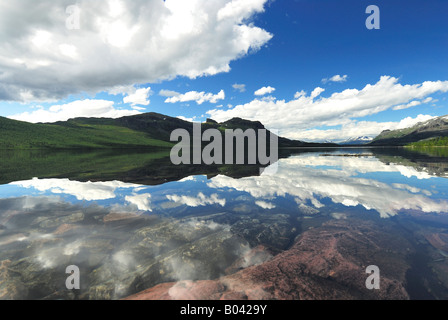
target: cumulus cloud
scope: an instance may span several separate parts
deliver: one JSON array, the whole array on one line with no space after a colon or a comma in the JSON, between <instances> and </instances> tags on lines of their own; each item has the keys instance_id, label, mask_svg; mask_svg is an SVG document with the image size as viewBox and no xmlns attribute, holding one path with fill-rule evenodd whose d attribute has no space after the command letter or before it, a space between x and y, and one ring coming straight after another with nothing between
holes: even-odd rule
<instances>
[{"instance_id":1,"label":"cumulus cloud","mask_svg":"<svg viewBox=\"0 0 448 320\"><path fill-rule=\"evenodd\" d=\"M224 90L222 90L217 94L207 93L203 92L191 91L184 94L180 94L175 96L173 96L165 100L165 103L172 103L183 102L194 101L199 105L203 104L205 102L216 103L220 100L226 99L225 98L225 94Z\"/></svg>"},{"instance_id":2,"label":"cumulus cloud","mask_svg":"<svg viewBox=\"0 0 448 320\"><path fill-rule=\"evenodd\" d=\"M254 95L258 96L262 96L264 95L273 93L276 89L270 86L261 88L258 90L254 92Z\"/></svg>"},{"instance_id":3,"label":"cumulus cloud","mask_svg":"<svg viewBox=\"0 0 448 320\"><path fill-rule=\"evenodd\" d=\"M255 204L260 207L264 209L274 209L276 206L273 204L272 203L260 200L258 201L256 201Z\"/></svg>"},{"instance_id":4,"label":"cumulus cloud","mask_svg":"<svg viewBox=\"0 0 448 320\"><path fill-rule=\"evenodd\" d=\"M219 10L218 15L218 20L232 19L234 22L241 23L245 19L250 18L250 12L264 12L264 1L254 0L232 0L226 4L223 8Z\"/></svg>"},{"instance_id":5,"label":"cumulus cloud","mask_svg":"<svg viewBox=\"0 0 448 320\"><path fill-rule=\"evenodd\" d=\"M296 92L294 96L294 99L298 99L303 96L306 96L307 93L303 90L299 91L301 92Z\"/></svg>"},{"instance_id":6,"label":"cumulus cloud","mask_svg":"<svg viewBox=\"0 0 448 320\"><path fill-rule=\"evenodd\" d=\"M387 165L374 158L321 157L314 154L279 160L279 169L275 175L265 175L235 179L220 175L213 178L206 184L211 188L221 189L229 188L248 193L257 200L262 201L267 198L292 196L298 204L311 203L314 212L324 207L321 200L329 197L333 202L348 206L362 206L368 210L374 209L383 217L395 216L400 210L418 210L426 213L430 212L445 213L448 204L446 200L435 200L427 197L428 191L424 192L403 184L399 185L392 185L373 179L360 178L358 173L375 172L396 172L408 177L415 176L420 179L427 179L432 178L426 172L419 172L414 168L395 164ZM325 167L329 168L323 171Z\"/></svg>"},{"instance_id":7,"label":"cumulus cloud","mask_svg":"<svg viewBox=\"0 0 448 320\"><path fill-rule=\"evenodd\" d=\"M403 105L399 105L393 108L393 110L401 110L406 109L417 106L422 104L426 104L434 100L433 99L432 97L431 97L429 97L425 99L420 101L418 100L411 101L410 103Z\"/></svg>"},{"instance_id":8,"label":"cumulus cloud","mask_svg":"<svg viewBox=\"0 0 448 320\"><path fill-rule=\"evenodd\" d=\"M162 89L161 91L160 89L159 95L164 97L168 97L179 96L180 94L180 93L175 91Z\"/></svg>"},{"instance_id":9,"label":"cumulus cloud","mask_svg":"<svg viewBox=\"0 0 448 320\"><path fill-rule=\"evenodd\" d=\"M448 92L448 81L427 81L420 84L404 85L398 83L398 78L383 75L377 83L367 85L362 89L347 89L341 92L337 92L328 97L318 97L325 89L317 88L308 96L303 92L297 93L295 98L290 101L271 99L256 99L243 105L239 105L231 109L215 109L207 112L213 119L219 122L225 121L235 117L239 117L255 121L261 121L269 129L278 129L281 135L295 139L304 131L317 127L328 126L353 126L354 119L376 114L400 105L410 103L411 101L427 99L429 95L439 92ZM376 135L380 133L382 129L392 129L378 124L378 131L371 130L370 134ZM365 134L358 132L357 136Z\"/></svg>"},{"instance_id":10,"label":"cumulus cloud","mask_svg":"<svg viewBox=\"0 0 448 320\"><path fill-rule=\"evenodd\" d=\"M192 207L196 207L209 205L218 204L222 206L223 207L225 206L226 200L224 199L220 199L218 195L217 194L213 194L209 197L205 196L201 191L197 196L198 197L194 197L183 195L168 195L166 196L168 200L178 203L186 205Z\"/></svg>"},{"instance_id":11,"label":"cumulus cloud","mask_svg":"<svg viewBox=\"0 0 448 320\"><path fill-rule=\"evenodd\" d=\"M155 82L182 76L192 78L211 75L229 71L231 62L259 49L273 37L270 33L254 25L250 18L263 11L267 0L195 0L191 1L177 0L156 1L152 0L133 0L77 1L80 12L80 28L72 30L66 28L67 8L75 3L71 0L43 0L38 2L30 0L18 0L0 4L0 67L1 71L0 99L14 101L55 101L80 92L95 93L108 90L118 85L129 85Z\"/></svg>"},{"instance_id":12,"label":"cumulus cloud","mask_svg":"<svg viewBox=\"0 0 448 320\"><path fill-rule=\"evenodd\" d=\"M146 106L150 104L149 96L151 91L150 87L147 88L137 89L134 93L130 94L123 99L124 104L125 103L129 103L133 106L140 105L142 105Z\"/></svg>"},{"instance_id":13,"label":"cumulus cloud","mask_svg":"<svg viewBox=\"0 0 448 320\"><path fill-rule=\"evenodd\" d=\"M136 89L134 85L117 85L107 91L109 94L114 95L120 95L124 96L126 95L130 95L136 92L137 89Z\"/></svg>"},{"instance_id":14,"label":"cumulus cloud","mask_svg":"<svg viewBox=\"0 0 448 320\"><path fill-rule=\"evenodd\" d=\"M140 112L136 110L116 109L113 103L115 102L106 100L87 99L85 100L80 100L61 105L54 105L47 109L40 108L30 112L26 112L9 116L8 118L16 120L34 123L47 123L61 121L67 121L65 120L81 117L93 117L116 118L139 114Z\"/></svg>"},{"instance_id":15,"label":"cumulus cloud","mask_svg":"<svg viewBox=\"0 0 448 320\"><path fill-rule=\"evenodd\" d=\"M244 84L234 84L232 85L233 89L234 89L242 93L246 91L246 85Z\"/></svg>"},{"instance_id":16,"label":"cumulus cloud","mask_svg":"<svg viewBox=\"0 0 448 320\"><path fill-rule=\"evenodd\" d=\"M393 110L401 110L410 108L422 104L422 102L420 101L415 100L405 105L400 105L393 108Z\"/></svg>"},{"instance_id":17,"label":"cumulus cloud","mask_svg":"<svg viewBox=\"0 0 448 320\"><path fill-rule=\"evenodd\" d=\"M33 188L42 192L46 191L55 194L66 194L75 196L79 200L84 200L88 201L112 199L116 197L115 191L120 188L132 189L142 187L139 185L126 183L117 181L103 182L85 182L73 181L66 179L38 179L36 178L31 180L15 182L10 184L26 188Z\"/></svg>"},{"instance_id":18,"label":"cumulus cloud","mask_svg":"<svg viewBox=\"0 0 448 320\"><path fill-rule=\"evenodd\" d=\"M342 75L344 76L338 75L334 75L333 77L321 79L324 84L330 82L338 82L336 83L346 82L348 77L347 75Z\"/></svg>"},{"instance_id":19,"label":"cumulus cloud","mask_svg":"<svg viewBox=\"0 0 448 320\"><path fill-rule=\"evenodd\" d=\"M384 122L362 121L354 121L342 126L340 129L326 129L328 130L314 129L306 130L298 132L290 132L289 136L295 139L309 141L319 141L330 140L336 142L341 142L353 137L364 136L375 137L384 130L393 130L411 127L421 122L424 122L436 118L432 116L419 114L416 118L408 117L396 122Z\"/></svg>"},{"instance_id":20,"label":"cumulus cloud","mask_svg":"<svg viewBox=\"0 0 448 320\"><path fill-rule=\"evenodd\" d=\"M396 164L392 163L386 164L374 157L364 157L360 158L354 157L329 156L325 157L313 155L311 155L304 157L298 157L292 162L301 168L312 167L318 167L337 168L340 175L343 173L347 176L356 176L360 173L362 174L379 172L386 173L399 173L403 176L409 178L414 177L420 180L434 178L435 176L430 175L428 172L420 171L413 167Z\"/></svg>"},{"instance_id":21,"label":"cumulus cloud","mask_svg":"<svg viewBox=\"0 0 448 320\"><path fill-rule=\"evenodd\" d=\"M313 99L321 95L325 90L325 89L318 87L314 89L311 94L310 97Z\"/></svg>"},{"instance_id":22,"label":"cumulus cloud","mask_svg":"<svg viewBox=\"0 0 448 320\"><path fill-rule=\"evenodd\" d=\"M128 103L132 105L133 109L145 109L143 108L135 107L138 105L142 105L146 106L150 104L149 96L150 96L152 92L150 87L144 88L137 88L134 86L119 86L114 87L108 91L109 94L116 95L120 95L124 96L123 101L124 103Z\"/></svg>"},{"instance_id":23,"label":"cumulus cloud","mask_svg":"<svg viewBox=\"0 0 448 320\"><path fill-rule=\"evenodd\" d=\"M151 194L146 193L144 194L138 194L130 196L125 196L125 201L126 201L135 205L136 205L139 210L144 211L152 211L151 204Z\"/></svg>"}]
</instances>

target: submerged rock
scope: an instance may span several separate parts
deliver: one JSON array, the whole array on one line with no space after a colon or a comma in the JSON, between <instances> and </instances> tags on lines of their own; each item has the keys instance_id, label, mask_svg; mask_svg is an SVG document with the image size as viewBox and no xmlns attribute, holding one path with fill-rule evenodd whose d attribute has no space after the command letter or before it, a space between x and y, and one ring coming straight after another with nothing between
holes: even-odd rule
<instances>
[{"instance_id":1,"label":"submerged rock","mask_svg":"<svg viewBox=\"0 0 448 320\"><path fill-rule=\"evenodd\" d=\"M129 297L130 300L191 299L297 299L410 299L404 286L406 270L410 267L406 261L409 244L401 235L391 233L389 229L371 222L338 220L325 223L322 227L309 230L297 238L293 246L265 263L247 268L216 280L204 281L185 281L173 283L164 283ZM367 290L365 283L367 278L366 269L367 265L377 265L381 271L380 290Z\"/></svg>"},{"instance_id":2,"label":"submerged rock","mask_svg":"<svg viewBox=\"0 0 448 320\"><path fill-rule=\"evenodd\" d=\"M432 246L444 252L448 252L448 234L444 233L433 233L429 234L426 234L425 237Z\"/></svg>"},{"instance_id":3,"label":"submerged rock","mask_svg":"<svg viewBox=\"0 0 448 320\"><path fill-rule=\"evenodd\" d=\"M11 275L11 271L8 266L11 264L11 260L5 260L0 262L0 300L12 300L19 299L27 295L28 291L26 286L17 278Z\"/></svg>"},{"instance_id":4,"label":"submerged rock","mask_svg":"<svg viewBox=\"0 0 448 320\"><path fill-rule=\"evenodd\" d=\"M69 215L61 217L52 217L45 220L39 223L39 227L42 228L52 228L57 227L63 224L70 224L78 222L84 220L84 213L82 212L79 212Z\"/></svg>"}]
</instances>

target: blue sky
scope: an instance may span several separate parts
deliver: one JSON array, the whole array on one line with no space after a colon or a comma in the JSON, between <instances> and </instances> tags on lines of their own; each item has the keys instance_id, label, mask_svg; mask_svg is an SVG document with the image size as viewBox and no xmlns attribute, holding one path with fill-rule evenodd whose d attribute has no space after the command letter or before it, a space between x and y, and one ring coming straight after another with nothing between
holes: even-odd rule
<instances>
[{"instance_id":1,"label":"blue sky","mask_svg":"<svg viewBox=\"0 0 448 320\"><path fill-rule=\"evenodd\" d=\"M86 1L78 1L80 27L69 30L62 25L70 16L65 9L74 3L65 0L41 1L31 17L27 9L33 2L20 0L12 6L1 0L0 8L0 37L3 43L0 50L0 115L26 121L54 121L76 116L119 116L143 112L156 112L202 122L209 116L221 122L235 116L262 121L269 129L279 129L281 135L302 140L339 140L360 135L374 136L383 130L405 127L434 117L448 114L448 18L448 2L441 0L418 1L414 0L275 0L219 0L206 2L202 0L136 0L133 6L119 0L103 0L94 5ZM364 24L368 16L365 11L370 4L380 8L380 30L368 30ZM258 89L275 88L258 95L254 94Z\"/></svg>"}]
</instances>

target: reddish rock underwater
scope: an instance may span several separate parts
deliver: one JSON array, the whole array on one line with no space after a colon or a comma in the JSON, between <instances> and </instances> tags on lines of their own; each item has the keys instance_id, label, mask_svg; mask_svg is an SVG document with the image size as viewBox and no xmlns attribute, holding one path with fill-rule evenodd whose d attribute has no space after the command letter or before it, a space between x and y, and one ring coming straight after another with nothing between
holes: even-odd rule
<instances>
[{"instance_id":1,"label":"reddish rock underwater","mask_svg":"<svg viewBox=\"0 0 448 320\"><path fill-rule=\"evenodd\" d=\"M215 280L185 281L161 284L126 298L128 300L268 300L363 299L410 299L404 286L406 273L409 268L408 259L412 246L404 237L381 223L357 220L332 220L317 228L306 231L298 237L290 248L261 264L245 268ZM381 272L380 290L370 290L366 288L366 280L368 276L365 269L370 265L377 265Z\"/></svg>"}]
</instances>

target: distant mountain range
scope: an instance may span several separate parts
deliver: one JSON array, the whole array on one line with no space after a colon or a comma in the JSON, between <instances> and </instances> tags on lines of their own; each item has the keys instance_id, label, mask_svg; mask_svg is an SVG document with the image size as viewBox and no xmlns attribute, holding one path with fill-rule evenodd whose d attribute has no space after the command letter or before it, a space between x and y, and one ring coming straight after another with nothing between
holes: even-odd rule
<instances>
[{"instance_id":1,"label":"distant mountain range","mask_svg":"<svg viewBox=\"0 0 448 320\"><path fill-rule=\"evenodd\" d=\"M443 116L419 123L411 127L398 130L385 130L370 143L371 146L405 146L414 143L418 143L423 146L424 144L432 145L433 140L448 137L448 116ZM445 141L445 139L441 139L440 141Z\"/></svg>"},{"instance_id":2,"label":"distant mountain range","mask_svg":"<svg viewBox=\"0 0 448 320\"><path fill-rule=\"evenodd\" d=\"M373 139L372 137L364 136L360 136L358 137L354 137L340 143L342 145L364 145L370 143Z\"/></svg>"},{"instance_id":3,"label":"distant mountain range","mask_svg":"<svg viewBox=\"0 0 448 320\"><path fill-rule=\"evenodd\" d=\"M156 113L145 113L116 119L106 118L78 118L60 122L32 124L0 117L0 149L124 149L135 148L139 149L156 148L171 148L176 143L170 142L170 134L176 129L185 129L192 135L194 123ZM374 139L367 136L354 137L339 144L340 145L397 146L404 146L413 143L433 145L446 145L448 134L448 116L443 116L419 123L412 127L398 130L386 130ZM225 122L219 123L210 119L202 124L202 131L213 128L222 132L226 129L265 129L264 125L257 121L251 121L238 118L234 118ZM279 137L279 148L323 147L337 147L338 144L328 141L321 143L311 143Z\"/></svg>"},{"instance_id":4,"label":"distant mountain range","mask_svg":"<svg viewBox=\"0 0 448 320\"><path fill-rule=\"evenodd\" d=\"M13 120L0 116L0 149L77 149L138 148L170 148L175 144L169 140L171 133L176 129L186 129L191 135L193 131L193 123L179 119L156 113L146 113L138 115L115 119L105 118L77 118L66 121L53 123L35 124ZM265 128L260 122L245 120L237 117L222 123L218 123L210 119L202 125L202 131L213 128L223 131L227 129L241 129L245 130L251 128L256 130ZM312 147L322 147L337 146L336 144L327 144L309 143L278 137L279 148ZM268 131L268 135L273 134Z\"/></svg>"}]
</instances>

